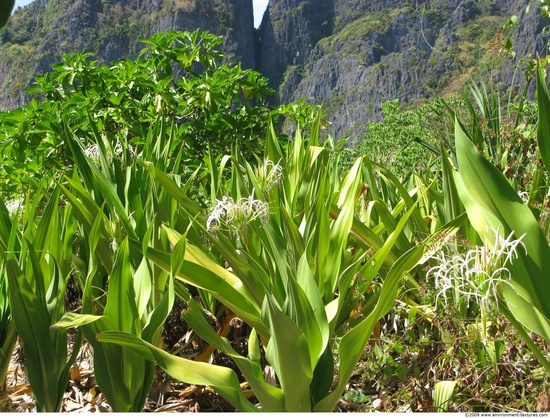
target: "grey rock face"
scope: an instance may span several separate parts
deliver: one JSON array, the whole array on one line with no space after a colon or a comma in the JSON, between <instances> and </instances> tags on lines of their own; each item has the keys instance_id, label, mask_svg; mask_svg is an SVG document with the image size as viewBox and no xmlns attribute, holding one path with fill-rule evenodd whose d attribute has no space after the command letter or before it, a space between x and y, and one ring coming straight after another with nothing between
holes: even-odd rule
<instances>
[{"instance_id":1,"label":"grey rock face","mask_svg":"<svg viewBox=\"0 0 550 418\"><path fill-rule=\"evenodd\" d=\"M518 75L514 76L516 62L510 62L503 55L497 56L496 34L508 18L513 15L521 16L530 1L491 1L469 0L427 1L420 0L388 1L337 0L312 2L305 0L272 0L260 28L263 44L258 69L268 75L279 91L278 102L288 102L303 98L315 104L323 104L332 121L331 134L336 137L349 136L352 141L361 140L368 122L381 120L381 103L398 98L403 104L413 104L436 95L446 95L457 90L469 80L491 71L495 85L507 86L522 79ZM518 57L543 51L548 38L540 35L543 24L536 8L523 20L514 38L515 48ZM321 8L328 23L320 25L311 7L319 14Z\"/></svg>"},{"instance_id":2,"label":"grey rock face","mask_svg":"<svg viewBox=\"0 0 550 418\"><path fill-rule=\"evenodd\" d=\"M331 34L334 17L334 6L332 0L271 0L268 7L260 28L261 48L257 61L259 70L269 78L273 87L279 87L287 67L291 65L300 65L306 63L313 48L321 39Z\"/></svg>"},{"instance_id":3,"label":"grey rock face","mask_svg":"<svg viewBox=\"0 0 550 418\"><path fill-rule=\"evenodd\" d=\"M99 63L107 63L126 57L135 58L144 45L137 40L165 30L185 31L206 30L224 37L224 51L231 63L241 62L244 68L255 67L253 12L252 0L36 0L27 7L17 12L8 26L0 34L0 84L5 87L0 93L0 109L12 108L24 104L26 95L22 94L29 85L34 75L51 71L51 65L60 61L60 55L77 51L92 52ZM28 55L22 56L19 51L25 51ZM11 82L17 78L18 82Z\"/></svg>"}]
</instances>

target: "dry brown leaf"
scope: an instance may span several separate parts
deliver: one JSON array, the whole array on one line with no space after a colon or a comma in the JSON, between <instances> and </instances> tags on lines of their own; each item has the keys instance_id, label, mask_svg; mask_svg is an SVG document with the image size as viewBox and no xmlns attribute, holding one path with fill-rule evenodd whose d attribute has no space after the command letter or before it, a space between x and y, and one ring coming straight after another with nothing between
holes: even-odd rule
<instances>
[{"instance_id":1,"label":"dry brown leaf","mask_svg":"<svg viewBox=\"0 0 550 418\"><path fill-rule=\"evenodd\" d=\"M190 385L190 386L186 388L179 392L178 397L181 398L186 398L194 394L199 394L202 392L202 388L199 387L194 385Z\"/></svg>"},{"instance_id":2,"label":"dry brown leaf","mask_svg":"<svg viewBox=\"0 0 550 418\"><path fill-rule=\"evenodd\" d=\"M23 394L32 395L32 390L29 384L20 384L10 387L8 387L8 393L10 393L11 397L16 397Z\"/></svg>"},{"instance_id":3,"label":"dry brown leaf","mask_svg":"<svg viewBox=\"0 0 550 418\"><path fill-rule=\"evenodd\" d=\"M539 412L550 412L550 408L549 401L550 401L549 396L546 392L539 397L537 404L536 411Z\"/></svg>"},{"instance_id":4,"label":"dry brown leaf","mask_svg":"<svg viewBox=\"0 0 550 418\"><path fill-rule=\"evenodd\" d=\"M70 380L71 380L76 383L80 383L81 376L79 366L75 364L71 367L70 372Z\"/></svg>"}]
</instances>

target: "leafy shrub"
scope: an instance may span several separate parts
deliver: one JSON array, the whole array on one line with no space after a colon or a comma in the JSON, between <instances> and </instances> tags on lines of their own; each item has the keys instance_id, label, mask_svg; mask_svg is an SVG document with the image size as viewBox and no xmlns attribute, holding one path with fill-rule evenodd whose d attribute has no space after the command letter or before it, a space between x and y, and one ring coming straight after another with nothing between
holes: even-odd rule
<instances>
[{"instance_id":1,"label":"leafy shrub","mask_svg":"<svg viewBox=\"0 0 550 418\"><path fill-rule=\"evenodd\" d=\"M258 150L266 133L270 110L261 105L265 96L274 92L267 88L267 80L256 72L222 64L222 54L217 50L222 38L197 31L192 33L167 32L142 41L148 45L136 60L120 60L109 65L98 66L90 53L76 53L63 56L61 62L53 66L53 72L37 77L35 86L30 89L39 98L23 108L0 113L0 151L3 161L8 161L0 171L4 192L13 191L25 183L35 183L49 170L71 170L73 157L63 142L67 132L59 121L63 119L67 124L66 128L76 135L84 148L93 144L92 131L97 128L107 142L122 131L130 144L139 154L150 125L159 118L176 133L173 152L182 147L184 151L184 160L198 167L208 147L217 153L228 153L234 144L241 143L244 152Z\"/></svg>"}]
</instances>

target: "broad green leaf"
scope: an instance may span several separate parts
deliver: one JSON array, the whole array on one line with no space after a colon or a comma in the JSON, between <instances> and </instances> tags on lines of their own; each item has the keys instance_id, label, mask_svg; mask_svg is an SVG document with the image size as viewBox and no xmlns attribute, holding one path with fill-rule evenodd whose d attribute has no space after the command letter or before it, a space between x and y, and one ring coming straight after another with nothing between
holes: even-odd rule
<instances>
[{"instance_id":1,"label":"broad green leaf","mask_svg":"<svg viewBox=\"0 0 550 418\"><path fill-rule=\"evenodd\" d=\"M24 276L18 264L14 259L6 260L7 273L9 284L11 310L18 333L25 347L25 356L28 376L37 404L37 409L49 412L56 412L60 410L64 392L67 382L58 381L66 362L59 364L59 356L51 339L49 314L44 306L44 302L37 298L27 280ZM56 331L65 336L66 331ZM66 345L63 351L66 355Z\"/></svg>"},{"instance_id":2,"label":"broad green leaf","mask_svg":"<svg viewBox=\"0 0 550 418\"><path fill-rule=\"evenodd\" d=\"M97 254L106 270L109 272L112 270L113 257L112 259L111 243L108 238L113 238L107 231L104 224L105 216L102 210L96 204L86 191L77 183L72 180L67 178L67 182L71 185L76 194L72 193L60 183L59 187L70 202L76 218L81 223L89 238L94 250Z\"/></svg>"},{"instance_id":3,"label":"broad green leaf","mask_svg":"<svg viewBox=\"0 0 550 418\"><path fill-rule=\"evenodd\" d=\"M163 328L167 318L170 313L174 303L175 296L174 281L172 277L169 277L167 289L166 289L160 302L155 307L153 311L149 316L148 320L142 332L142 338L146 341L156 344L161 341Z\"/></svg>"},{"instance_id":4,"label":"broad green leaf","mask_svg":"<svg viewBox=\"0 0 550 418\"><path fill-rule=\"evenodd\" d=\"M97 321L102 322L101 328L110 329L116 328L115 323L107 316L101 315L79 314L70 312L66 312L63 316L59 321L52 325L53 328L58 328L67 329L91 324Z\"/></svg>"},{"instance_id":5,"label":"broad green leaf","mask_svg":"<svg viewBox=\"0 0 550 418\"><path fill-rule=\"evenodd\" d=\"M82 326L86 337L94 349L94 370L97 382L113 410L117 412L140 412L143 408L147 392L150 388L154 377L154 362L122 347L97 341L97 334L103 331L110 331L119 327L113 327L113 320L96 320Z\"/></svg>"},{"instance_id":6,"label":"broad green leaf","mask_svg":"<svg viewBox=\"0 0 550 418\"><path fill-rule=\"evenodd\" d=\"M327 280L322 289L323 295L323 299L326 303L331 300L336 289L338 278L340 274L341 266L343 259L343 253L346 247L351 227L352 227L355 208L355 201L362 178L360 171L363 159L359 158L348 173L343 183L338 202L338 206L342 208L338 216L331 229L330 238L330 242L327 257Z\"/></svg>"},{"instance_id":7,"label":"broad green leaf","mask_svg":"<svg viewBox=\"0 0 550 418\"><path fill-rule=\"evenodd\" d=\"M503 290L504 296L510 310L518 321L531 331L535 332L546 339L550 341L550 322L547 317L544 316L541 311L534 307L532 303L519 295L517 293L513 285L504 285Z\"/></svg>"},{"instance_id":8,"label":"broad green leaf","mask_svg":"<svg viewBox=\"0 0 550 418\"><path fill-rule=\"evenodd\" d=\"M506 306L506 305L503 301L499 307L500 312L505 316L516 329L527 345L531 350L535 357L545 370L550 376L550 362L547 357L547 353L542 351L537 344L533 342L531 333L526 330L518 320L510 311Z\"/></svg>"},{"instance_id":9,"label":"broad green leaf","mask_svg":"<svg viewBox=\"0 0 550 418\"><path fill-rule=\"evenodd\" d=\"M400 200L403 199L409 209L415 206L415 202L408 192L404 185L397 178L389 169L379 164L368 160L367 165L371 164L377 168L383 178L394 187L399 194ZM412 214L411 217L414 223L415 228L417 229L419 233L429 233L426 223L417 208Z\"/></svg>"},{"instance_id":10,"label":"broad green leaf","mask_svg":"<svg viewBox=\"0 0 550 418\"><path fill-rule=\"evenodd\" d=\"M452 399L455 387L456 387L457 381L437 381L434 386L434 405L437 409L437 412L446 412Z\"/></svg>"},{"instance_id":11,"label":"broad green leaf","mask_svg":"<svg viewBox=\"0 0 550 418\"><path fill-rule=\"evenodd\" d=\"M315 368L310 388L310 392L312 401L312 405L316 405L320 400L326 397L333 383L335 374L335 368L332 345L328 344L318 361Z\"/></svg>"},{"instance_id":12,"label":"broad green leaf","mask_svg":"<svg viewBox=\"0 0 550 418\"><path fill-rule=\"evenodd\" d=\"M545 71L544 67L540 59L537 64L536 88L538 108L538 117L537 138L539 150L547 171L550 171L550 96L546 82Z\"/></svg>"},{"instance_id":13,"label":"broad green leaf","mask_svg":"<svg viewBox=\"0 0 550 418\"><path fill-rule=\"evenodd\" d=\"M75 135L69 127L66 117L63 117L61 121L64 135L64 142L72 155L75 165L78 169L79 175L88 189L93 191L95 195L99 198L100 194L98 184L91 171L91 165L82 150L79 142Z\"/></svg>"},{"instance_id":14,"label":"broad green leaf","mask_svg":"<svg viewBox=\"0 0 550 418\"><path fill-rule=\"evenodd\" d=\"M200 307L193 299L188 300L189 309L184 312L184 317L195 332L203 339L221 352L228 354L235 362L248 382L255 395L260 402L264 411L275 412L281 412L285 411L285 397L282 390L266 383L263 374L261 366L261 354L259 350L257 334L253 331L250 335L248 343L250 358L245 358L233 349L230 342L225 338L220 337L207 323Z\"/></svg>"},{"instance_id":15,"label":"broad green leaf","mask_svg":"<svg viewBox=\"0 0 550 418\"><path fill-rule=\"evenodd\" d=\"M413 203L410 208L402 217L399 221L395 229L388 237L380 249L378 249L374 255L369 259L361 270L361 275L365 280L368 283L374 278L384 264L386 259L391 256L391 251L408 222L410 217L416 212L416 203ZM394 263L392 267L396 264Z\"/></svg>"},{"instance_id":16,"label":"broad green leaf","mask_svg":"<svg viewBox=\"0 0 550 418\"><path fill-rule=\"evenodd\" d=\"M215 274L237 290L248 300L255 303L259 296L256 288L257 284L246 274L242 277L249 282L246 283L234 274L213 261L202 249L195 245L190 243L185 244L184 260L180 260L182 264L185 261L189 261L205 268ZM168 227L164 227L170 242L174 246L179 243L183 236L176 231Z\"/></svg>"},{"instance_id":17,"label":"broad green leaf","mask_svg":"<svg viewBox=\"0 0 550 418\"><path fill-rule=\"evenodd\" d=\"M135 302L137 310L138 316L140 319L146 316L148 305L152 296L152 279L148 263L146 257L143 257L140 264L135 272L133 281L134 285Z\"/></svg>"},{"instance_id":18,"label":"broad green leaf","mask_svg":"<svg viewBox=\"0 0 550 418\"><path fill-rule=\"evenodd\" d=\"M299 262L296 277L296 284L298 285L293 292L296 296L297 310L300 314L301 319L298 325L302 331L308 343L312 368L315 369L318 361L324 352L329 342L329 326L323 302L317 285L312 275L308 264L305 252ZM287 301L292 299L287 295Z\"/></svg>"},{"instance_id":19,"label":"broad green leaf","mask_svg":"<svg viewBox=\"0 0 550 418\"><path fill-rule=\"evenodd\" d=\"M242 286L239 282L235 282L235 286L233 286L225 280L208 269L198 264L188 261L184 261L180 271L177 276L178 279L197 287L206 290L222 303L251 325L257 328L258 332L265 337L269 337L269 331L260 320L260 310L256 304L248 299L247 295L241 292ZM147 257L165 271L170 272L170 255L149 247L147 251ZM189 254L189 246L186 253Z\"/></svg>"},{"instance_id":20,"label":"broad green leaf","mask_svg":"<svg viewBox=\"0 0 550 418\"><path fill-rule=\"evenodd\" d=\"M259 365L260 365L261 358L260 343L258 338L258 334L256 332L253 328L250 333L248 342L247 346L249 359Z\"/></svg>"},{"instance_id":21,"label":"broad green leaf","mask_svg":"<svg viewBox=\"0 0 550 418\"><path fill-rule=\"evenodd\" d=\"M304 293L311 308L317 325L321 333L321 344L322 349L320 355L329 342L330 332L324 304L323 303L320 293L314 278L311 273L305 254L300 258L296 280L298 284Z\"/></svg>"},{"instance_id":22,"label":"broad green leaf","mask_svg":"<svg viewBox=\"0 0 550 418\"><path fill-rule=\"evenodd\" d=\"M66 180L72 187L76 194L72 193L60 183L59 186L73 207L73 209L76 213L79 220L84 225L86 229L90 228L94 221L98 216L100 211L97 205L82 186L72 180L73 179L66 178Z\"/></svg>"},{"instance_id":23,"label":"broad green leaf","mask_svg":"<svg viewBox=\"0 0 550 418\"><path fill-rule=\"evenodd\" d=\"M201 210L200 205L190 199L189 198L178 184L168 175L152 165L150 162L141 162L150 172L154 177L183 208L193 217L197 215Z\"/></svg>"},{"instance_id":24,"label":"broad green leaf","mask_svg":"<svg viewBox=\"0 0 550 418\"><path fill-rule=\"evenodd\" d=\"M442 165L443 201L441 214L443 219L443 223L447 223L461 214L465 211L461 202L455 182L453 174L453 169L448 155L442 143L440 148Z\"/></svg>"},{"instance_id":25,"label":"broad green leaf","mask_svg":"<svg viewBox=\"0 0 550 418\"><path fill-rule=\"evenodd\" d=\"M271 334L266 350L266 359L274 369L280 382L285 398L285 410L291 412L311 412L310 386L313 376L313 371L310 356L309 344L304 335L297 325L276 306L271 296L267 294L262 309L262 320L268 324Z\"/></svg>"},{"instance_id":26,"label":"broad green leaf","mask_svg":"<svg viewBox=\"0 0 550 418\"><path fill-rule=\"evenodd\" d=\"M237 277L243 284L243 286L250 295L256 305L260 306L263 299L263 290L254 275L262 276L262 283L267 283L268 278L262 266L260 266L251 254L249 260L245 261L233 244L230 239L220 233L216 238L203 226L199 222L195 223L206 237L211 241L215 249L220 252L225 261L231 266L233 275ZM259 234L263 232L263 228L253 230ZM177 232L175 236L180 236ZM218 265L218 269L222 267Z\"/></svg>"},{"instance_id":27,"label":"broad green leaf","mask_svg":"<svg viewBox=\"0 0 550 418\"><path fill-rule=\"evenodd\" d=\"M213 273L222 278L232 286L238 286L240 282L238 278L208 257L200 248L190 243L185 246L184 259L186 260L205 267ZM186 237L181 235L172 229L165 227L165 230L172 245L177 246L181 239ZM180 267L181 269L181 262Z\"/></svg>"},{"instance_id":28,"label":"broad green leaf","mask_svg":"<svg viewBox=\"0 0 550 418\"><path fill-rule=\"evenodd\" d=\"M295 265L295 260L292 259L292 255L289 251L293 244L289 245L288 240L282 233L282 232L274 223L270 223L261 228L254 230L260 238L261 242L264 243L263 248L269 256L268 275L268 286L271 292L272 296L276 297L278 301L282 303L285 299L286 295L286 285L291 280L290 275L289 266Z\"/></svg>"},{"instance_id":29,"label":"broad green leaf","mask_svg":"<svg viewBox=\"0 0 550 418\"><path fill-rule=\"evenodd\" d=\"M125 239L117 250L112 272L109 278L108 299L105 309L104 315L110 318L116 326L116 329L140 335L141 329L138 311L136 304L137 300L134 290L133 277L130 260L128 240Z\"/></svg>"},{"instance_id":30,"label":"broad green leaf","mask_svg":"<svg viewBox=\"0 0 550 418\"><path fill-rule=\"evenodd\" d=\"M272 119L270 118L268 122L268 130L266 135L265 154L266 159L273 161L274 163L278 163L282 159L283 155L283 151L281 150L280 143L277 138L277 134L275 130L274 124Z\"/></svg>"},{"instance_id":31,"label":"broad green leaf","mask_svg":"<svg viewBox=\"0 0 550 418\"><path fill-rule=\"evenodd\" d=\"M83 330L86 337L94 349L94 370L98 384L115 412L140 412L143 408L146 397L153 381L154 373L154 363L137 354L117 345L103 344L96 340L96 336L99 332L111 330L118 330L121 326L110 317L106 315L98 316L98 315L66 313L53 327L65 329L73 327L79 327ZM108 304L114 304L114 299L119 293L115 291L109 294ZM147 334L151 336L159 326L154 326ZM129 301L119 300L115 301L122 305ZM119 315L120 311L110 309L115 315ZM165 305L162 309L167 312L170 308ZM114 286L123 286L123 284L114 283ZM118 268L115 263L114 275Z\"/></svg>"},{"instance_id":32,"label":"broad green leaf","mask_svg":"<svg viewBox=\"0 0 550 418\"><path fill-rule=\"evenodd\" d=\"M369 204L369 209L375 210L379 219L382 223L374 228L373 231L378 236L384 236L384 232L388 233L388 234L394 231L397 225L398 221L397 217L389 211L387 205L379 201L371 201ZM410 243L405 235L406 234L399 234L395 245L399 248L404 251L410 248ZM400 209L405 206L403 201L399 208Z\"/></svg>"},{"instance_id":33,"label":"broad green leaf","mask_svg":"<svg viewBox=\"0 0 550 418\"><path fill-rule=\"evenodd\" d=\"M33 236L31 241L34 247L40 249L49 247L48 243L52 238L52 229L55 230L55 223L58 212L58 201L60 192L59 188L56 188L53 194L50 198L42 215L38 223L37 229Z\"/></svg>"},{"instance_id":34,"label":"broad green leaf","mask_svg":"<svg viewBox=\"0 0 550 418\"><path fill-rule=\"evenodd\" d=\"M118 215L118 219L122 224L128 236L132 238L136 238L135 231L130 222L130 218L132 215L127 213L115 187L95 165L90 164L90 168L94 175L97 182L105 197L107 205L111 207Z\"/></svg>"},{"instance_id":35,"label":"broad green leaf","mask_svg":"<svg viewBox=\"0 0 550 418\"><path fill-rule=\"evenodd\" d=\"M209 386L242 412L258 412L257 408L248 401L241 390L239 381L234 371L229 368L201 362L197 362L171 355L131 334L118 331L104 331L97 336L98 342L118 344L150 361L156 361L161 368L167 373L178 380L191 384Z\"/></svg>"},{"instance_id":36,"label":"broad green leaf","mask_svg":"<svg viewBox=\"0 0 550 418\"><path fill-rule=\"evenodd\" d=\"M395 302L397 295L398 283L406 273L416 266L421 259L424 251L422 247L414 247L398 259L389 271L381 289L379 298L372 312L342 337L338 350L340 362L338 381L336 386L331 393L316 404L313 409L316 412L328 412L332 411L338 402L350 378L353 373L374 328L377 321L389 311Z\"/></svg>"},{"instance_id":37,"label":"broad green leaf","mask_svg":"<svg viewBox=\"0 0 550 418\"><path fill-rule=\"evenodd\" d=\"M480 155L457 121L455 125L455 134L457 155L459 170L455 175L460 196L465 206L471 223L487 245L494 245L496 231L506 238L512 231L517 239L525 234L522 240L526 250L518 250L518 259L508 266L512 277L510 282L503 284L504 295L510 311L528 328L549 339L550 297L550 282L546 274L550 269L550 251L547 241L531 211L522 201L501 173L489 162Z\"/></svg>"}]
</instances>

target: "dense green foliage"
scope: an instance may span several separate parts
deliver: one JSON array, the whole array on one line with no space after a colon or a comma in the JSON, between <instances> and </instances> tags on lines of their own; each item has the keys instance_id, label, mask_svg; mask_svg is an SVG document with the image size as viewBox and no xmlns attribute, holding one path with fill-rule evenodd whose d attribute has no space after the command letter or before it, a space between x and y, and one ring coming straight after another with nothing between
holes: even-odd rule
<instances>
[{"instance_id":1,"label":"dense green foliage","mask_svg":"<svg viewBox=\"0 0 550 418\"><path fill-rule=\"evenodd\" d=\"M266 87L268 81L256 72L222 64L222 55L217 49L222 39L209 34L197 33L166 32L143 41L147 46L136 60L120 60L109 65L97 65L90 54L78 53L63 56L63 61L53 66L54 71L37 77L35 85L30 90L39 96L27 106L0 114L0 151L3 162L0 166L1 189L5 193L15 193L24 183L36 187L45 174L71 170L74 163L72 155L66 144L66 136L70 133L76 136L81 146L93 155L95 135L100 134L113 153L127 152L140 154L152 125L162 123L164 131L173 131L174 139L169 155L180 155L179 164L192 171L200 165L207 149L211 149L215 154L226 153L236 144L240 144L242 152L250 154L261 149L269 120L288 113L290 108L269 109L262 105L265 96L274 92ZM307 105L290 112L307 117ZM174 170L174 159L165 167L169 171Z\"/></svg>"},{"instance_id":2,"label":"dense green foliage","mask_svg":"<svg viewBox=\"0 0 550 418\"><path fill-rule=\"evenodd\" d=\"M363 141L355 144L353 154L366 155L384 165L392 167L392 171L400 178L404 178L415 172L422 171L437 163L440 156L439 145L443 144L452 150L454 132L453 121L449 114L449 108L463 121L477 139L480 151L489 159L520 189L525 190L541 167L536 158L536 143L535 128L537 121L537 106L535 102L524 101L520 104L515 102L507 104L504 114L503 104L494 91L487 92L482 82L480 88L475 87L460 98L456 96L445 100L438 99L411 109L400 109L398 99L383 104L384 121L369 124Z\"/></svg>"},{"instance_id":3,"label":"dense green foliage","mask_svg":"<svg viewBox=\"0 0 550 418\"><path fill-rule=\"evenodd\" d=\"M415 169L421 171L429 167L434 161L439 151L439 143L448 143L448 138L452 137L452 125L448 115L447 109L444 101L440 100L409 110L400 109L398 99L382 104L384 116L383 122L369 124L364 140L356 145L358 153L370 156L374 160L386 166L391 166L393 173L402 178L412 173ZM387 138L392 138L391 143ZM433 152L425 152L429 149ZM454 104L459 104L457 100Z\"/></svg>"},{"instance_id":4,"label":"dense green foliage","mask_svg":"<svg viewBox=\"0 0 550 418\"><path fill-rule=\"evenodd\" d=\"M438 101L415 110L400 111L395 101L385 104L386 122L369 126L369 141L352 154L330 138L323 142L321 110L302 103L271 109L263 105L267 81L256 72L223 65L218 36L197 32L167 32L143 41L148 45L136 60L123 60L99 67L87 53L64 56L53 72L38 78L34 91L40 96L24 108L0 114L1 149L0 235L0 380L4 380L17 332L38 411L60 411L71 368L84 338L93 348L95 378L113 411L142 411L155 378L155 363L171 376L188 384L208 386L239 411L334 411L342 398L366 399L347 389L369 345L374 347L372 371L378 363L402 380L414 372L394 361L378 337L389 312L407 319L415 330L407 337L412 346L453 331L449 324L467 324L463 342L447 342L446 355L474 340L477 367L490 367L497 376L506 344L494 328L506 318L528 348L522 348L531 368L550 375L550 363L542 346L550 341L550 283L543 272L550 270L550 248L548 244L548 168L550 164L550 95L546 85L545 60L535 61L537 104L504 105L482 88L473 88L473 99ZM162 342L165 324L177 298L185 306L184 319L202 346L190 356L180 355ZM433 391L430 407L437 411L450 410L460 381L440 378L443 367L436 367L428 383ZM81 290L76 311L67 311L64 298L69 284ZM241 346L227 338L232 321L244 322ZM297 128L290 140L278 132L281 115ZM68 328L79 329L68 355ZM207 361L215 351L227 361ZM404 345L393 344L390 349L404 353Z\"/></svg>"},{"instance_id":5,"label":"dense green foliage","mask_svg":"<svg viewBox=\"0 0 550 418\"><path fill-rule=\"evenodd\" d=\"M205 0L200 2L185 0L168 0L152 3L136 1L40 0L16 9L5 27L0 30L0 60L5 70L0 77L1 90L0 109L10 109L29 101L32 95L25 95L26 90L38 75L51 70L51 66L61 60L61 55L79 52L91 53L103 65L120 58L135 59L143 46L137 41L142 37L170 29L196 28L218 34L241 31L242 19L240 6L220 0ZM235 64L243 58L237 43L233 40L224 44L225 62ZM251 60L243 65L249 68ZM254 31L251 25L249 33Z\"/></svg>"}]
</instances>

